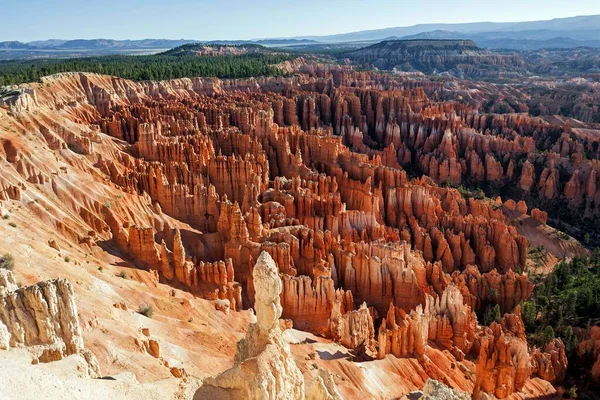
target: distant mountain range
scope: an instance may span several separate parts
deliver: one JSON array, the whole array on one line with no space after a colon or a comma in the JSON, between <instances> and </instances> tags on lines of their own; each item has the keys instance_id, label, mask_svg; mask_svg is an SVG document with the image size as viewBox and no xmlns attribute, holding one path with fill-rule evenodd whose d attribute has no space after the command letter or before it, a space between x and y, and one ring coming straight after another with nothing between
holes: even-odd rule
<instances>
[{"instance_id":1,"label":"distant mountain range","mask_svg":"<svg viewBox=\"0 0 600 400\"><path fill-rule=\"evenodd\" d=\"M319 43L315 41L307 39L273 39L251 40L226 40L204 41L180 39L181 40L158 39L128 40L98 39L85 40L87 39L65 40L49 39L49 40L29 42L10 41L0 42L0 49L11 50L89 50L112 49L147 49L172 48L191 43L218 44L228 45L257 44L272 46L277 45L285 46L289 45Z\"/></svg>"},{"instance_id":2,"label":"distant mountain range","mask_svg":"<svg viewBox=\"0 0 600 400\"><path fill-rule=\"evenodd\" d=\"M282 47L317 44L318 42L307 39L282 39L206 41L179 39L181 40L157 39L129 40L97 39L85 40L86 39L68 40L49 39L51 40L28 42L10 41L0 42L0 59L55 58L66 58L115 54L152 54L166 51L183 45L199 43L213 45L238 45L253 44L271 47Z\"/></svg>"},{"instance_id":3,"label":"distant mountain range","mask_svg":"<svg viewBox=\"0 0 600 400\"><path fill-rule=\"evenodd\" d=\"M498 49L523 50L531 50L549 48L600 47L600 28L595 30L581 31L576 30L568 31L534 30L529 31L462 33L458 32L437 30L406 36L400 38L396 37L393 39L401 39L405 40L414 39L467 39L475 41L481 48Z\"/></svg>"},{"instance_id":4,"label":"distant mountain range","mask_svg":"<svg viewBox=\"0 0 600 400\"><path fill-rule=\"evenodd\" d=\"M177 40L155 39L131 40L96 39L86 40L82 39L72 40L64 40L50 39L50 40L30 42L26 43L14 41L10 42L0 42L0 48L4 49L19 50L87 50L110 49L137 49L160 48L170 48L193 42L193 40Z\"/></svg>"},{"instance_id":5,"label":"distant mountain range","mask_svg":"<svg viewBox=\"0 0 600 400\"><path fill-rule=\"evenodd\" d=\"M434 37L438 39L442 38L453 39L470 39L470 36L482 35L486 37L533 40L546 40L561 37L579 41L600 41L600 15L593 15L554 19L552 20L509 23L479 22L475 23L435 24L422 24L406 27L396 27L323 36L308 36L296 37L296 39L305 39L317 41L323 43L340 43L356 41L372 41L393 38L410 38L415 35L437 32L446 32L450 37Z\"/></svg>"},{"instance_id":6,"label":"distant mountain range","mask_svg":"<svg viewBox=\"0 0 600 400\"><path fill-rule=\"evenodd\" d=\"M361 48L384 40L433 39L473 40L480 48L516 50L531 50L551 48L600 47L600 15L591 15L540 21L505 23L484 22L449 24L422 24L406 27L396 27L323 36L306 36L290 38L275 38L255 40L217 40L213 41L156 39L130 40L96 39L60 40L54 39L24 43L15 41L0 42L0 59L51 57L73 57L112 54L145 54L156 53L191 43L219 44L226 45L258 44L270 47L295 48L299 50L327 50Z\"/></svg>"}]
</instances>

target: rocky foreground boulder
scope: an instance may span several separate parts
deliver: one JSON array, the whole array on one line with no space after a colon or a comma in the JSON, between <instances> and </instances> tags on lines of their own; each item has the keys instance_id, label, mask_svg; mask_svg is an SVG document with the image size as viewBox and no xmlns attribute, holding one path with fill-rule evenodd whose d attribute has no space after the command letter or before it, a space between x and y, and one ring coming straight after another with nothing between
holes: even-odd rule
<instances>
[{"instance_id":1,"label":"rocky foreground boulder","mask_svg":"<svg viewBox=\"0 0 600 400\"><path fill-rule=\"evenodd\" d=\"M99 367L95 357L89 350L85 349L81 329L79 323L72 285L68 280L58 279L43 281L33 285L21 288L16 284L12 272L8 270L0 269L0 349L7 350L13 347L26 347L33 355L33 363L58 361L72 354L81 354L88 364L88 374L93 377L100 375Z\"/></svg>"}]
</instances>

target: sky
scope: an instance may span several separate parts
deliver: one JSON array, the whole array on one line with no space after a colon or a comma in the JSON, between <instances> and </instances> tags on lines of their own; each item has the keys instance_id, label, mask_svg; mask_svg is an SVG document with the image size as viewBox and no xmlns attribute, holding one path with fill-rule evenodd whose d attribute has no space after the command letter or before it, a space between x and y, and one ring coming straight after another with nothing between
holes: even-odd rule
<instances>
[{"instance_id":1,"label":"sky","mask_svg":"<svg viewBox=\"0 0 600 400\"><path fill-rule=\"evenodd\" d=\"M90 39L95 38L128 39L156 38L205 40L245 39L322 35L427 23L455 23L488 21L497 22L510 22L540 20L585 15L600 14L600 0L421 0L231 0L4 0L0 0L0 41L16 40L25 42L34 40L55 39Z\"/></svg>"}]
</instances>

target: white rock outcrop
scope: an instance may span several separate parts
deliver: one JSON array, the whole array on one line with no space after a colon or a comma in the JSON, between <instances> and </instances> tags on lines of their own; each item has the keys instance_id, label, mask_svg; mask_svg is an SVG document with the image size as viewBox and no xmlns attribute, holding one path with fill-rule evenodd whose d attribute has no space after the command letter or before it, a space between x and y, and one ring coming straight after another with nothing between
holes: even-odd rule
<instances>
[{"instance_id":1,"label":"white rock outcrop","mask_svg":"<svg viewBox=\"0 0 600 400\"><path fill-rule=\"evenodd\" d=\"M337 388L332 374L328 371L319 367L318 370L318 374L306 391L306 400L344 400Z\"/></svg>"},{"instance_id":2,"label":"white rock outcrop","mask_svg":"<svg viewBox=\"0 0 600 400\"><path fill-rule=\"evenodd\" d=\"M77 308L71 283L64 279L57 279L45 281L26 287L20 288L16 285L12 272L7 270L0 270L0 349L7 350L11 347L27 347L34 354L34 363L55 361L76 353L81 354L88 363L89 376L96 376L100 374L98 364L94 356L89 350L85 349L81 330L78 319Z\"/></svg>"},{"instance_id":3,"label":"white rock outcrop","mask_svg":"<svg viewBox=\"0 0 600 400\"><path fill-rule=\"evenodd\" d=\"M0 269L0 291L4 290L7 291L14 291L18 289L18 285L16 283L14 279L14 277L11 271L6 269Z\"/></svg>"},{"instance_id":4,"label":"white rock outcrop","mask_svg":"<svg viewBox=\"0 0 600 400\"><path fill-rule=\"evenodd\" d=\"M10 338L11 336L5 324L0 321L0 350L9 350L10 348Z\"/></svg>"},{"instance_id":5,"label":"white rock outcrop","mask_svg":"<svg viewBox=\"0 0 600 400\"><path fill-rule=\"evenodd\" d=\"M253 270L253 279L255 290L255 309L257 322L250 325L244 339L238 341L234 367L213 378L208 378L196 394L195 398L244 399L271 400L297 400L305 399L304 378L290 352L290 348L282 334L279 323L282 312L280 297L282 285L278 270L271 256L266 252L262 252Z\"/></svg>"},{"instance_id":6,"label":"white rock outcrop","mask_svg":"<svg viewBox=\"0 0 600 400\"><path fill-rule=\"evenodd\" d=\"M35 90L30 88L8 89L2 90L0 87L0 108L7 109L13 113L18 114L28 111L33 111L38 105L37 96Z\"/></svg>"},{"instance_id":7,"label":"white rock outcrop","mask_svg":"<svg viewBox=\"0 0 600 400\"><path fill-rule=\"evenodd\" d=\"M417 392L413 392L406 396L406 398L422 400L471 400L471 395L465 392L464 392L450 388L438 381L432 379L428 379L421 390Z\"/></svg>"},{"instance_id":8,"label":"white rock outcrop","mask_svg":"<svg viewBox=\"0 0 600 400\"><path fill-rule=\"evenodd\" d=\"M66 279L58 279L40 282L34 285L22 288L17 288L9 283L15 279L8 278L9 285L0 289L0 319L6 326L11 335L10 343L12 347L18 346L53 345L59 346L65 355L76 353L84 347L81 331L78 320L77 309L71 284Z\"/></svg>"}]
</instances>

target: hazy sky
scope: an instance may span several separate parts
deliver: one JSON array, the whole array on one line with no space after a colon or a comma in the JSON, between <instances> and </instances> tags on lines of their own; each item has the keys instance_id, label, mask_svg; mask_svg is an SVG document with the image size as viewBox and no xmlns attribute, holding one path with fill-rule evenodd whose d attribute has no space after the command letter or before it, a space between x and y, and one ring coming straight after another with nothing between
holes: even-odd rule
<instances>
[{"instance_id":1,"label":"hazy sky","mask_svg":"<svg viewBox=\"0 0 600 400\"><path fill-rule=\"evenodd\" d=\"M226 39L245 39L310 35L321 35L426 23L478 22L483 21L506 22L550 19L580 15L600 14L600 0L424 0L362 0L162 0L0 0L0 41L12 40L27 41L52 38L68 39L85 38L139 39L146 38L194 39L201 40Z\"/></svg>"}]
</instances>

